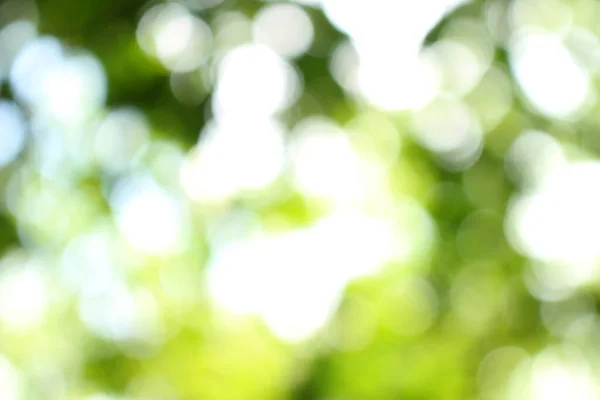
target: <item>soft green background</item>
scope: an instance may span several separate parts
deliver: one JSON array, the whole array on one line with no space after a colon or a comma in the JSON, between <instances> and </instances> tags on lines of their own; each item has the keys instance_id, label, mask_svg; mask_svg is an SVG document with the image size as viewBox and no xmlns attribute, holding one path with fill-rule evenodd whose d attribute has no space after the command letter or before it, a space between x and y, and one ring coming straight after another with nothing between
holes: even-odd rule
<instances>
[{"instance_id":1,"label":"soft green background","mask_svg":"<svg viewBox=\"0 0 600 400\"><path fill-rule=\"evenodd\" d=\"M513 249L506 227L508 204L523 188L506 157L514 141L526 130L545 131L571 160L595 160L600 150L598 107L593 101L581 115L565 118L544 114L532 106L514 78L504 39L515 29L514 12L540 29L556 30L568 12L568 26L584 29L595 39L600 8L594 1L528 2L531 12L502 1L473 1L449 12L427 36L424 47L462 32L465 21L481 28L495 46L490 70L460 99L483 122L483 150L469 166L454 167L414 138L410 111L383 112L340 87L329 71L334 48L345 39L318 7L303 6L314 24L315 40L310 51L291 61L303 79L303 92L296 103L278 117L290 128L307 116L324 115L344 128L359 116L367 137L381 139L358 141L357 150L384 154L390 130L401 142L400 150L386 170L392 201L402 205L409 198L428 212L434 225L433 241L407 260L385 264L379 271L348 283L334 317L317 333L297 343L279 339L259 317L237 316L217 306L205 289L205 271L212 250L207 233L220 216L252 214L270 231L287 231L309 226L329 212L328 206L279 181L261 190L239 193L215 205L198 204L181 194L176 160L195 146L210 115L211 86L190 89L196 101L184 104L174 96L170 83L171 72L138 46L135 28L146 10L159 3L134 0L6 0L0 3L0 28L20 19L33 22L41 35L52 35L73 52L86 51L96 56L105 70L107 97L99 114L124 106L138 108L147 119L151 134L149 142L120 169L111 172L86 156L92 147L85 128L58 130L72 141L69 159L48 176L40 170L40 134L32 134L36 113L16 97L8 79L2 80L1 98L16 100L29 123L27 144L18 157L0 169L0 249L5 276L28 267L43 275L45 295L43 318L30 327L12 326L8 316L0 322L0 395L2 399L73 399L324 400L525 399L594 398L593 377L600 377L600 348L597 336L598 283L592 278L559 298L549 299L531 292L532 260ZM80 237L99 227L125 255L116 261L123 282L140 296L152 296L160 334L141 332L141 337L118 339L92 330L81 314L81 295L71 290L60 274L65 254ZM176 194L185 207L190 224L182 251L153 257L130 248L117 229L107 193L120 178L135 170L148 170L161 187ZM251 18L268 2L254 0L228 0L195 14L210 25L225 13L234 11ZM421 217L406 211L401 223L416 240L427 230ZM544 363L558 367L535 390L540 353L553 359ZM0 309L19 308L7 285ZM89 263L106 253L102 248L97 253L80 255L74 262ZM28 285L26 298L36 298L35 285ZM496 72L507 79L500 87L494 79ZM121 306L117 296L111 304L116 313ZM548 220L548 230L564 229ZM377 7L377 2L363 1L365 7Z\"/></svg>"}]
</instances>

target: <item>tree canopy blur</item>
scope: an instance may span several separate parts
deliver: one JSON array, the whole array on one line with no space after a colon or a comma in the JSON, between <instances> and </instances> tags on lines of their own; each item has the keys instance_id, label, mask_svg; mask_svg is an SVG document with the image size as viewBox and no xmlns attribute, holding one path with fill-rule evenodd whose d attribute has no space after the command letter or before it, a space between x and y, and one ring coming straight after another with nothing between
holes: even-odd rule
<instances>
[{"instance_id":1,"label":"tree canopy blur","mask_svg":"<svg viewBox=\"0 0 600 400\"><path fill-rule=\"evenodd\" d=\"M594 0L430 0L426 1L374 0L148 0L0 0L0 398L4 400L54 399L85 400L387 400L456 399L594 400L600 398L600 320L596 309L600 294L600 107L598 100L600 64L600 3Z\"/></svg>"}]
</instances>

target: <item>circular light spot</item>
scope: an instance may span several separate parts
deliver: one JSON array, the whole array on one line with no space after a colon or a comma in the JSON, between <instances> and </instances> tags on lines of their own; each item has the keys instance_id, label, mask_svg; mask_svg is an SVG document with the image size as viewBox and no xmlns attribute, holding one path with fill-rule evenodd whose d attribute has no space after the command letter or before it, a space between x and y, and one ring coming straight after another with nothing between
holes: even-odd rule
<instances>
[{"instance_id":1,"label":"circular light spot","mask_svg":"<svg viewBox=\"0 0 600 400\"><path fill-rule=\"evenodd\" d=\"M158 58L167 69L176 72L187 72L196 69L206 61L212 48L213 40L211 30L205 22L189 13L185 7L176 3L170 3L165 5L156 6L148 11L142 18L138 26L137 33L138 42L145 52Z\"/></svg>"},{"instance_id":2,"label":"circular light spot","mask_svg":"<svg viewBox=\"0 0 600 400\"><path fill-rule=\"evenodd\" d=\"M276 4L264 6L258 13L255 18L253 28L255 42L256 41L269 47L282 56L293 58L301 55L308 50L312 42L314 33L312 22L306 12L299 6L292 4L276 3Z\"/></svg>"},{"instance_id":3,"label":"circular light spot","mask_svg":"<svg viewBox=\"0 0 600 400\"><path fill-rule=\"evenodd\" d=\"M111 195L111 206L115 211L118 225L124 238L134 249L150 255L160 255L171 254L180 250L185 244L186 235L185 228L185 216L181 204L171 195L157 185L149 178L134 178L122 180Z\"/></svg>"},{"instance_id":4,"label":"circular light spot","mask_svg":"<svg viewBox=\"0 0 600 400\"><path fill-rule=\"evenodd\" d=\"M340 86L351 93L356 93L358 90L358 79L359 57L350 41L345 41L338 45L331 56L330 63L330 70L333 77Z\"/></svg>"},{"instance_id":5,"label":"circular light spot","mask_svg":"<svg viewBox=\"0 0 600 400\"><path fill-rule=\"evenodd\" d=\"M422 110L413 115L413 126L415 130L417 140L428 149L436 153L451 166L464 168L470 166L479 156L482 144L482 132L477 120L469 108L462 102L446 98L440 98L430 104Z\"/></svg>"},{"instance_id":6,"label":"circular light spot","mask_svg":"<svg viewBox=\"0 0 600 400\"><path fill-rule=\"evenodd\" d=\"M30 268L23 268L23 266L14 267L4 272L0 275L0 318L9 329L20 330L25 330L37 327L41 322L45 314L48 307L48 292L45 278L41 272Z\"/></svg>"},{"instance_id":7,"label":"circular light spot","mask_svg":"<svg viewBox=\"0 0 600 400\"><path fill-rule=\"evenodd\" d=\"M96 132L94 144L94 152L101 166L107 170L113 172L123 171L132 161L134 157L143 147L148 142L149 136L149 127L143 114L137 110L132 108L121 108L111 112L101 122Z\"/></svg>"},{"instance_id":8,"label":"circular light spot","mask_svg":"<svg viewBox=\"0 0 600 400\"><path fill-rule=\"evenodd\" d=\"M187 195L193 200L210 203L223 201L242 191L261 189L273 182L280 174L284 164L285 152L283 140L284 129L277 121L239 118L214 121L208 124L202 133L199 145L191 151L180 172L180 181Z\"/></svg>"},{"instance_id":9,"label":"circular light spot","mask_svg":"<svg viewBox=\"0 0 600 400\"><path fill-rule=\"evenodd\" d=\"M528 187L534 187L540 184L553 172L566 166L567 162L566 156L561 145L555 138L544 132L528 130L522 133L511 146L506 156L507 168L510 176L517 182L523 186Z\"/></svg>"},{"instance_id":10,"label":"circular light spot","mask_svg":"<svg viewBox=\"0 0 600 400\"><path fill-rule=\"evenodd\" d=\"M583 111L590 102L591 95L589 77L586 71L580 67L558 37L546 34L537 33L522 35L516 39L510 48L510 55L511 67L518 82L531 104L542 113L552 118L565 118L574 117Z\"/></svg>"},{"instance_id":11,"label":"circular light spot","mask_svg":"<svg viewBox=\"0 0 600 400\"><path fill-rule=\"evenodd\" d=\"M268 116L285 109L294 102L300 91L300 82L296 71L285 61L275 53L266 47L257 45L245 45L232 50L224 56L219 65L217 83L213 98L213 109L216 115L223 116L227 114Z\"/></svg>"},{"instance_id":12,"label":"circular light spot","mask_svg":"<svg viewBox=\"0 0 600 400\"><path fill-rule=\"evenodd\" d=\"M0 80L7 76L9 73L12 63L21 49L29 42L35 39L37 35L37 29L30 21L20 20L6 25L0 32Z\"/></svg>"}]
</instances>

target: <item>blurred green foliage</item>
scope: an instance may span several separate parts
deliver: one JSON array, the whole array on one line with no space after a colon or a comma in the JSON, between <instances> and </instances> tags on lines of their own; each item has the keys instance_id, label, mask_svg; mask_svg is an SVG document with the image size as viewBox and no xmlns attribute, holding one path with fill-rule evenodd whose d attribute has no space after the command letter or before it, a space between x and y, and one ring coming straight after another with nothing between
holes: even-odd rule
<instances>
[{"instance_id":1,"label":"blurred green foliage","mask_svg":"<svg viewBox=\"0 0 600 400\"><path fill-rule=\"evenodd\" d=\"M551 399L523 369L532 358L557 344L575 346L584 356L566 352L564 360L589 360L589 376L599 377L600 348L594 332L599 287L593 278L559 298L547 298L531 289L536 263L545 263L517 246L507 226L515 198L531 189L522 185L508 158L516 141L525 131L546 131L571 160L594 160L600 152L598 106L594 101L584 113L571 118L543 113L526 94L511 62L508 37L516 28L509 15L513 2L476 0L452 9L431 28L421 47L429 50L448 38L467 36L465 26L484 27L493 45L492 58L473 87L463 93L437 96L442 111L458 102L476 116L482 132L481 147L465 165L455 153L440 151L420 140L413 121L419 110L384 111L339 83L331 67L336 49L349 38L319 6L301 5L314 27L314 39L308 51L288 61L301 79L301 92L292 106L278 114L287 139L294 141L294 128L308 117L322 116L357 136L348 135L359 153L386 160L383 196L375 188L367 209L405 227L405 240L415 248L406 257L383 261L377 272L350 278L325 325L301 341L283 340L259 315L240 315L217 305L207 286L208 265L217 257L214 233L231 218L244 222L232 227L233 237L256 222L268 233L308 229L338 207L306 193L281 177L262 187L239 192L224 200L202 203L181 188L179 169L198 145L214 117L215 67L212 61L194 71L174 72L139 46L139 22L159 1L5 0L0 4L0 28L22 19L33 22L41 35L55 36L68 52L93 54L106 72L106 102L88 118L98 122L111 110L134 109L146 118L151 136L127 157L124 167L107 166L94 158L93 125L43 125L35 108L19 97L5 70L1 99L18 103L27 121L27 141L17 158L0 167L0 190L3 213L0 217L0 356L0 398L5 399L65 399L298 400ZM182 249L168 253L142 251L130 243L120 227L120 213L110 194L126 177L137 172L148 175L183 206L185 237L177 237ZM182 2L212 29L216 44L220 17L249 21L273 1L225 0L212 7L198 7L210 1ZM600 9L587 1L554 2L570 11L570 23L600 34L593 15L600 15ZM55 163L43 152L52 132L62 131L67 155ZM582 399L595 398L584 379L560 377L555 380L569 382ZM422 118L439 130L452 129L452 111L440 122L434 109ZM549 29L562 22L550 4L547 18L532 22ZM107 281L129 288L127 294L93 292ZM227 32L225 49L252 39ZM43 277L44 297L37 303L36 286ZM33 270L37 276L12 279L23 270ZM102 307L85 297L92 292L103 299ZM173 80L182 78L182 92L176 97ZM19 293L34 300L21 308ZM337 252L353 254L353 242ZM310 286L304 295L308 303L315 295ZM366 9L379 4L353 1ZM240 158L253 149L236 149ZM214 47L215 59L226 50ZM26 315L39 315L32 324ZM598 79L589 80L593 92ZM398 16L399 24L411 22ZM560 229L548 222L548 230Z\"/></svg>"}]
</instances>

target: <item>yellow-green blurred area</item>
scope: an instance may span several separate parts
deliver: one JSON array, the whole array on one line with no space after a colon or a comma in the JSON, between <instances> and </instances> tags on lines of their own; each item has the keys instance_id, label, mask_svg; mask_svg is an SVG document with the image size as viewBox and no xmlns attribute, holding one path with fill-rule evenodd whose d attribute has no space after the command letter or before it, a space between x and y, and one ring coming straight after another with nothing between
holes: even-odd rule
<instances>
[{"instance_id":1,"label":"yellow-green blurred area","mask_svg":"<svg viewBox=\"0 0 600 400\"><path fill-rule=\"evenodd\" d=\"M0 400L543 400L600 399L600 321L597 309L600 294L600 2L593 0L280 0L0 0Z\"/></svg>"}]
</instances>

